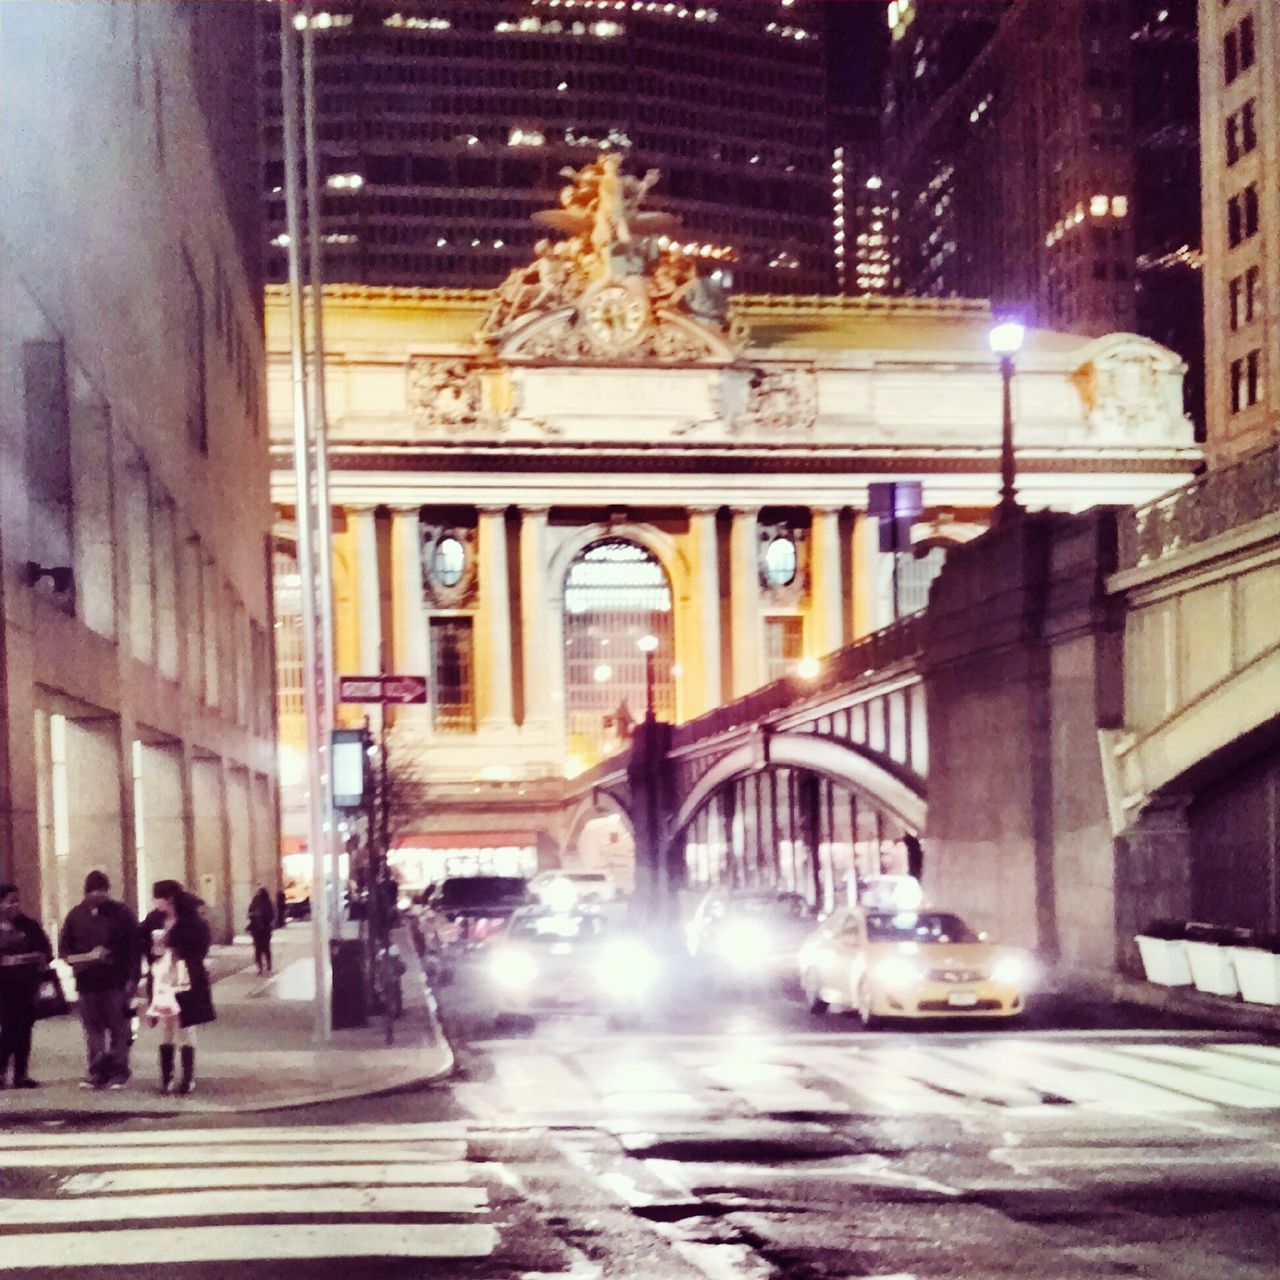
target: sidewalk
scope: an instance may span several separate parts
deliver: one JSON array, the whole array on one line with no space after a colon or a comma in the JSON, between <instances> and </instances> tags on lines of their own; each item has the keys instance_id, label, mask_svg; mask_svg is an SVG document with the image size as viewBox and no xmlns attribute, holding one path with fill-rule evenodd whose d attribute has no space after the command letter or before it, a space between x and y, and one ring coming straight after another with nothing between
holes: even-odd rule
<instances>
[{"instance_id":1,"label":"sidewalk","mask_svg":"<svg viewBox=\"0 0 1280 1280\"><path fill-rule=\"evenodd\" d=\"M30 1072L45 1087L28 1091L8 1089L0 1092L0 1116L11 1119L72 1113L99 1116L206 1114L259 1112L412 1089L444 1076L453 1068L453 1057L407 930L396 939L407 967L403 982L405 1011L395 1028L395 1044L386 1046L382 1018L373 1016L366 1027L334 1032L328 1046L314 1042L314 974L310 927L296 922L273 936L275 977L259 978L248 939L211 950L209 961L218 1020L197 1030L197 1088L189 1097L165 1097L158 1094L157 1032L142 1022L132 1054L133 1081L123 1090L83 1090L78 1083L85 1073L84 1042L77 1014L36 1024Z\"/></svg>"},{"instance_id":2,"label":"sidewalk","mask_svg":"<svg viewBox=\"0 0 1280 1280\"><path fill-rule=\"evenodd\" d=\"M1137 1005L1190 1018L1213 1022L1225 1029L1258 1031L1280 1036L1280 1008L1268 1005L1247 1003L1231 998L1203 993L1192 987L1169 987L1121 976L1114 980L1112 996L1118 1005Z\"/></svg>"}]
</instances>

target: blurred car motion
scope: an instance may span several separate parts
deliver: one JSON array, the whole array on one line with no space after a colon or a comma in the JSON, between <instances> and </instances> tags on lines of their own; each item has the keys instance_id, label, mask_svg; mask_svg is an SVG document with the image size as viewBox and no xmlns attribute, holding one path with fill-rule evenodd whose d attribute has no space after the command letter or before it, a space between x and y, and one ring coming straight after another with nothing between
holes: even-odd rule
<instances>
[{"instance_id":1,"label":"blurred car motion","mask_svg":"<svg viewBox=\"0 0 1280 1280\"><path fill-rule=\"evenodd\" d=\"M968 1017L1006 1019L1022 1014L1036 974L1030 954L997 945L971 930L957 914L927 909L862 905L836 909L801 947L798 959L801 985L812 1013L853 1011L868 1029L887 1018L915 1019Z\"/></svg>"},{"instance_id":2,"label":"blurred car motion","mask_svg":"<svg viewBox=\"0 0 1280 1280\"><path fill-rule=\"evenodd\" d=\"M598 872L554 870L537 873L529 883L530 894L543 904L557 910L569 910L579 903L612 902L617 896L615 884L608 875Z\"/></svg>"},{"instance_id":3,"label":"blurred car motion","mask_svg":"<svg viewBox=\"0 0 1280 1280\"><path fill-rule=\"evenodd\" d=\"M419 922L428 952L434 960L441 976L447 979L451 975L454 963L464 954L480 946L503 929L514 913L529 902L528 882L519 877L479 875L447 878L424 894Z\"/></svg>"},{"instance_id":4,"label":"blurred car motion","mask_svg":"<svg viewBox=\"0 0 1280 1280\"><path fill-rule=\"evenodd\" d=\"M664 969L658 957L619 914L589 909L561 912L539 905L518 910L491 944L485 959L490 1005L496 1022L508 1017L571 1012L597 1012L619 1019L640 1018L650 1011L659 992Z\"/></svg>"},{"instance_id":5,"label":"blurred car motion","mask_svg":"<svg viewBox=\"0 0 1280 1280\"><path fill-rule=\"evenodd\" d=\"M794 976L799 948L814 926L815 912L800 894L774 891L742 891L714 889L705 894L686 927L686 942L690 956L706 964L712 977L719 982L765 984L779 983Z\"/></svg>"}]
</instances>

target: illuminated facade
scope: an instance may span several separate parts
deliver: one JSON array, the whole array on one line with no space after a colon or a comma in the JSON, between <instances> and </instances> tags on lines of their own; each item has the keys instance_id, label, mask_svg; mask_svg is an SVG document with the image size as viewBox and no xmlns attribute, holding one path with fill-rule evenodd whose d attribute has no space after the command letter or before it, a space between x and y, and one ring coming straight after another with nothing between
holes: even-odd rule
<instances>
[{"instance_id":1,"label":"illuminated facade","mask_svg":"<svg viewBox=\"0 0 1280 1280\"><path fill-rule=\"evenodd\" d=\"M770 293L814 293L831 288L828 176L830 160L823 123L825 73L820 5L813 0L734 0L724 3L619 0L338 0L316 12L319 147L323 165L323 223L327 280L351 283L490 288L533 251L530 214L556 197L562 170L609 148L626 154L637 170L656 164L665 174L663 205L680 217L686 241L730 251L738 287ZM268 278L285 279L277 18L274 9L262 16Z\"/></svg>"},{"instance_id":2,"label":"illuminated facade","mask_svg":"<svg viewBox=\"0 0 1280 1280\"><path fill-rule=\"evenodd\" d=\"M1211 460L1226 462L1275 441L1280 432L1280 9L1268 0L1201 0L1200 74L1201 78L1202 192L1204 221L1207 438Z\"/></svg>"},{"instance_id":3,"label":"illuminated facade","mask_svg":"<svg viewBox=\"0 0 1280 1280\"><path fill-rule=\"evenodd\" d=\"M676 245L665 217L641 204L655 176L627 177L607 155L567 183L535 256L493 292L331 286L326 298L339 670L352 674L387 667L431 677L431 704L394 711L395 749L420 765L430 802L407 847L435 852L435 874L463 850L529 857L558 843L562 783L620 745L652 699L657 715L683 722L785 673L803 673L833 650L919 606L946 545L980 532L997 497L1001 382L986 341L992 313L982 302L724 295L714 265ZM1171 352L1128 334L1099 339L1042 330L1030 333L1014 380L1022 497L1029 506L1079 510L1099 502L1137 502L1164 492L1200 458L1180 408L1182 365ZM286 459L290 417L285 295L270 290L267 309L276 502L287 523L293 499ZM866 508L872 483L919 480L925 508L897 579ZM619 832L606 830L597 849L569 851L609 863ZM281 738L296 746L301 725L286 703ZM637 644L654 637L652 660Z\"/></svg>"}]
</instances>

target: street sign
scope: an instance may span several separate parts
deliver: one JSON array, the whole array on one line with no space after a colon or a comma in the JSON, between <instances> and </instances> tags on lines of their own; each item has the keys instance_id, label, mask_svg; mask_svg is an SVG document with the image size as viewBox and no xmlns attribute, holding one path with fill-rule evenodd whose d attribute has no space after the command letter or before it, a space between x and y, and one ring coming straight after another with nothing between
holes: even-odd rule
<instances>
[{"instance_id":1,"label":"street sign","mask_svg":"<svg viewBox=\"0 0 1280 1280\"><path fill-rule=\"evenodd\" d=\"M413 675L388 675L371 676L340 676L338 680L338 700L343 703L408 705L425 704L428 700L428 683L426 677Z\"/></svg>"},{"instance_id":2,"label":"street sign","mask_svg":"<svg viewBox=\"0 0 1280 1280\"><path fill-rule=\"evenodd\" d=\"M334 808L344 810L356 810L364 807L367 791L367 751L368 741L364 731L357 729L336 729L331 731L330 764Z\"/></svg>"}]
</instances>

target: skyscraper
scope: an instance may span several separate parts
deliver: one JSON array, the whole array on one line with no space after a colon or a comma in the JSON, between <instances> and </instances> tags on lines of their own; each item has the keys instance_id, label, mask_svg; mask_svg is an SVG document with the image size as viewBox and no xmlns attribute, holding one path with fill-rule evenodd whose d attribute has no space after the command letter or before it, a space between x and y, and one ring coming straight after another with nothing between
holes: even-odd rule
<instances>
[{"instance_id":1,"label":"skyscraper","mask_svg":"<svg viewBox=\"0 0 1280 1280\"><path fill-rule=\"evenodd\" d=\"M559 172L604 150L623 151L630 172L663 171L653 201L678 217L680 242L732 270L735 285L761 293L807 293L829 288L831 278L830 155L824 129L823 15L814 0L734 0L720 5L627 0L348 0L314 14L326 277L337 282L492 287L529 255L538 233L528 219L564 185ZM278 33L273 10L263 16L268 274L284 277Z\"/></svg>"},{"instance_id":2,"label":"skyscraper","mask_svg":"<svg viewBox=\"0 0 1280 1280\"><path fill-rule=\"evenodd\" d=\"M1200 93L1205 270L1207 440L1212 461L1229 461L1280 438L1280 219L1280 6L1269 0L1200 0Z\"/></svg>"}]
</instances>

